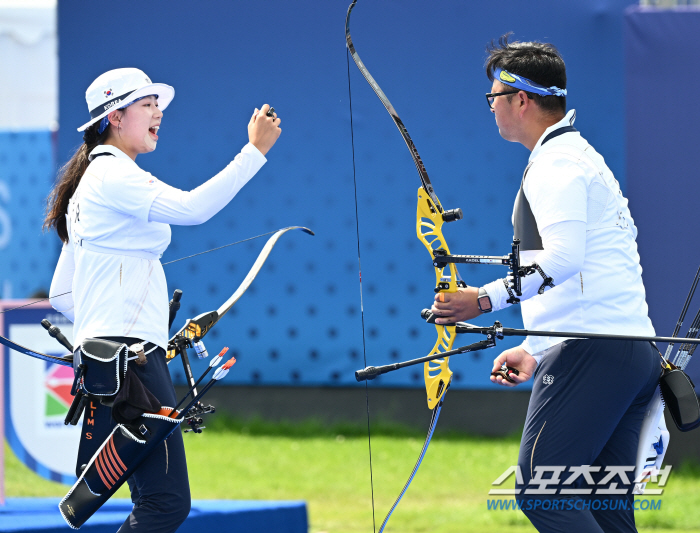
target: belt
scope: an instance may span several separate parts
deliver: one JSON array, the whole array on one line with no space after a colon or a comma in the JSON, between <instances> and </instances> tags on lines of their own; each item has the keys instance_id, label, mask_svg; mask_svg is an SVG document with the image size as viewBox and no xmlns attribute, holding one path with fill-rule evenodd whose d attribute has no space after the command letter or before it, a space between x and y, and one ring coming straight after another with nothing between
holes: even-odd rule
<instances>
[{"instance_id":1,"label":"belt","mask_svg":"<svg viewBox=\"0 0 700 533\"><path fill-rule=\"evenodd\" d=\"M117 250L104 247L87 242L85 242L81 239L78 243L79 246L86 250L101 253L113 255L123 255L150 260L158 260L163 255L150 252L141 250Z\"/></svg>"}]
</instances>

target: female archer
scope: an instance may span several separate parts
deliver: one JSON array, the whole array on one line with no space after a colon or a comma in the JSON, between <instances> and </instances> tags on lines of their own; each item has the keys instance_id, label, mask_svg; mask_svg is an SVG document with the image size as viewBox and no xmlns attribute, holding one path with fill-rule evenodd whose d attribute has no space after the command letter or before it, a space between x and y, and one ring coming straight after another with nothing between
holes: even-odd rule
<instances>
[{"instance_id":1,"label":"female archer","mask_svg":"<svg viewBox=\"0 0 700 533\"><path fill-rule=\"evenodd\" d=\"M84 131L84 143L60 171L58 180L49 197L44 227L56 230L63 244L49 294L62 295L51 299L52 305L74 323L74 344L77 348L85 338L103 338L130 345L143 344L148 355L147 364L130 366L143 384L163 406L175 406L176 398L165 357L168 338L168 296L165 276L159 259L171 241L170 224L183 225L201 224L221 210L266 162L265 156L281 134L280 120L267 104L255 110L248 125L249 142L225 169L192 191L183 191L168 185L142 169L135 162L136 156L156 150L164 110L175 96L172 86L152 82L142 71L134 68L110 70L98 77L86 90L86 99L91 119L77 130ZM134 508L119 531L173 532L187 518L190 508L190 493L182 435L179 429L153 452L128 480ZM98 424L115 424L103 418Z\"/></svg>"}]
</instances>

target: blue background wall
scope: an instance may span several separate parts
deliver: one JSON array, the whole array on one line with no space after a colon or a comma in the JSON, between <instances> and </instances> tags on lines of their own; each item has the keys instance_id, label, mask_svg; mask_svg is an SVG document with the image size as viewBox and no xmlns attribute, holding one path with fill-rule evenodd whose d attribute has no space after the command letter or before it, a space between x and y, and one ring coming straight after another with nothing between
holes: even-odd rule
<instances>
[{"instance_id":1,"label":"blue background wall","mask_svg":"<svg viewBox=\"0 0 700 533\"><path fill-rule=\"evenodd\" d=\"M59 2L60 98L59 164L82 142L75 129L88 118L83 92L96 76L111 68L135 66L176 88L176 98L165 113L157 152L138 158L138 164L174 186L191 189L219 171L247 141L246 126L254 107L271 102L282 117L282 135L261 172L225 210L201 227L176 227L164 261L288 225L304 224L318 233L313 239L301 234L284 236L253 286L209 338L210 353L227 344L239 354L239 362L226 380L237 383L292 384L352 384L354 370L363 366L344 21L349 1L213 1L198 4L177 0L140 2L124 10L113 2L64 0ZM529 152L500 138L483 96L491 87L483 71L486 43L511 30L517 39L556 42L569 66L569 104L578 110L577 128L601 151L625 187L622 14L629 1L538 2L525 9L514 0L498 3L361 0L353 12L351 28L357 50L406 123L445 208L462 207L466 219L445 228L453 253L504 254L510 249L510 210ZM351 65L367 354L368 364L381 364L426 355L435 341L434 327L422 324L417 313L433 299L434 273L426 251L415 237L415 192L420 183L406 147L383 107L357 70ZM166 267L170 288L184 289L182 319L217 307L239 284L263 243L259 240ZM490 387L488 373L495 351L453 358L456 387ZM422 370L406 370L379 378L380 385L422 386ZM462 268L467 283L477 285L506 274L501 267ZM492 316L510 327L521 326L518 309ZM459 338L463 345L478 339Z\"/></svg>"},{"instance_id":2,"label":"blue background wall","mask_svg":"<svg viewBox=\"0 0 700 533\"><path fill-rule=\"evenodd\" d=\"M47 291L60 249L52 235L42 234L43 214L45 200L53 179L55 152L55 135L48 131L34 131L12 132L0 131L0 259L0 298L26 297Z\"/></svg>"},{"instance_id":3,"label":"blue background wall","mask_svg":"<svg viewBox=\"0 0 700 533\"><path fill-rule=\"evenodd\" d=\"M700 261L700 250L696 242L695 229L698 225L697 202L700 189L698 170L700 166L700 133L696 125L700 122L700 108L693 98L684 98L681 93L700 84L700 74L695 67L700 56L700 44L696 38L700 29L700 9L662 10L631 8L626 15L624 25L627 115L626 119L628 194L640 235L638 239L651 318L659 335L671 335ZM700 387L700 362L695 357L686 369L696 384ZM700 298L696 298L688 312L681 335L686 334L696 312Z\"/></svg>"}]
</instances>

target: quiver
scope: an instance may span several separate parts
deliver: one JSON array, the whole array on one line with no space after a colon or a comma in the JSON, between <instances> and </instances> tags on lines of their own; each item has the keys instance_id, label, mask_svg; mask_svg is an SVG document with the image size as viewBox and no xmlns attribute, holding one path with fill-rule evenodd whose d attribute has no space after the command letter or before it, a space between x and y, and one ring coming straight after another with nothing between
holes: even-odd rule
<instances>
[{"instance_id":1,"label":"quiver","mask_svg":"<svg viewBox=\"0 0 700 533\"><path fill-rule=\"evenodd\" d=\"M70 527L78 529L111 497L154 450L169 437L183 419L168 417L173 408L164 407L157 413L145 413L132 424L118 424L92 457L76 482L59 504L59 510ZM180 416L176 411L173 416Z\"/></svg>"}]
</instances>

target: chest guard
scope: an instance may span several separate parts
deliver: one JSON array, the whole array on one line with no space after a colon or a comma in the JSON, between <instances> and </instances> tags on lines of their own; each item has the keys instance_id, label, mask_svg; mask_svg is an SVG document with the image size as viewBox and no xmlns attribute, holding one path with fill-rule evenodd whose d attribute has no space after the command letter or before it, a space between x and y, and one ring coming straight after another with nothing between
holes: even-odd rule
<instances>
[{"instance_id":1,"label":"chest guard","mask_svg":"<svg viewBox=\"0 0 700 533\"><path fill-rule=\"evenodd\" d=\"M524 181L532 164L531 162L526 169L522 179L520 188L516 197L513 213L513 231L514 239L520 239L521 250L543 250L543 245L532 210L523 190Z\"/></svg>"},{"instance_id":2,"label":"chest guard","mask_svg":"<svg viewBox=\"0 0 700 533\"><path fill-rule=\"evenodd\" d=\"M538 230L535 218L532 211L523 189L525 178L534 161L528 164L523 175L520 188L515 201L513 213L514 238L520 240L522 250L542 250L543 248L541 237ZM541 144L542 145L563 134L577 131L573 126L569 125L557 129L549 133L543 140Z\"/></svg>"},{"instance_id":3,"label":"chest guard","mask_svg":"<svg viewBox=\"0 0 700 533\"><path fill-rule=\"evenodd\" d=\"M541 145L547 144L547 153L556 152L579 164L592 179L588 188L588 206L586 227L587 231L616 226L626 229L630 227L629 221L631 217L627 205L627 201L622 195L618 183L600 155L584 139L577 135L563 135L578 132L573 126L566 126L548 133ZM514 238L521 239L521 250L542 250L543 246L535 218L524 191L524 185L529 171L537 161L537 156L527 167L524 173L514 206L513 215Z\"/></svg>"}]
</instances>

